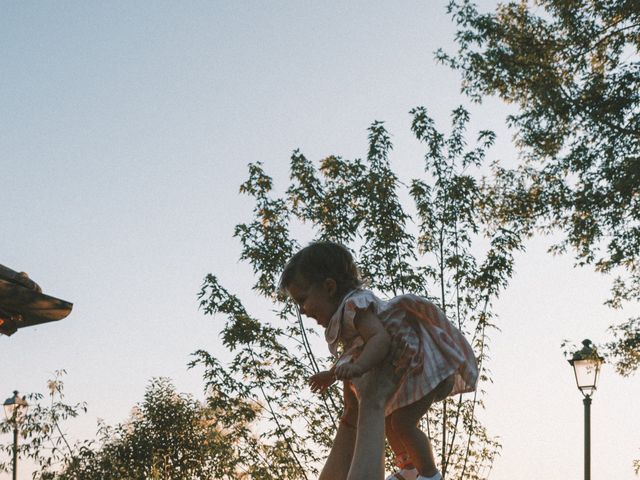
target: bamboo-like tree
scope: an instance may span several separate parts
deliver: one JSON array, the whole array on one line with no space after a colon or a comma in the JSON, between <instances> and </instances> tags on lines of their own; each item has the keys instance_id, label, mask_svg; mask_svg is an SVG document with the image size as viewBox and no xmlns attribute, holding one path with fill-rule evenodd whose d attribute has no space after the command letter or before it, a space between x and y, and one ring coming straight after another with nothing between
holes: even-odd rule
<instances>
[{"instance_id":1,"label":"bamboo-like tree","mask_svg":"<svg viewBox=\"0 0 640 480\"><path fill-rule=\"evenodd\" d=\"M229 430L248 418L259 427L259 433L247 428L239 430L231 457L238 460L224 478L231 478L238 469L257 479L313 479L330 446L342 403L337 387L321 397L310 395L305 380L329 360L315 351L310 337L317 332L302 324L293 307L276 289L278 277L287 259L305 242L292 237L291 229L301 223L312 227L314 239L329 239L343 243L354 251L361 271L372 289L386 297L408 292L424 295L441 306L449 318L471 339L480 365L481 379L477 394L449 399L431 410L428 426L435 447L442 452L442 471L449 479L486 479L500 445L477 419L478 410L484 408L484 384L491 380L488 367L489 334L496 331L491 306L513 272L512 251L521 248L522 232L496 226L490 217L496 206L482 194L488 185L478 172L494 139L493 132L480 131L476 147L467 147L466 131L469 115L461 106L453 112L450 136L440 133L424 107L413 109L411 127L417 139L426 145L424 178L412 180L409 187L400 181L390 164L391 139L382 122L374 122L369 129L369 149L365 160L329 156L321 161L318 168L297 149L291 157L289 186L279 196L260 162L249 165L249 179L239 189L255 201L253 221L237 225L235 235L242 244L241 259L249 262L255 275L254 291L274 303L274 318L269 320L251 315L237 296L225 289L213 273L205 278L199 296L203 312L227 319L221 331L222 343L234 356L228 365L223 365L214 355L199 350L193 363L204 365L209 401L220 412L218 423ZM412 217L400 199L401 189L407 189L416 212ZM254 405L249 413L234 408L235 402Z\"/></svg>"}]
</instances>

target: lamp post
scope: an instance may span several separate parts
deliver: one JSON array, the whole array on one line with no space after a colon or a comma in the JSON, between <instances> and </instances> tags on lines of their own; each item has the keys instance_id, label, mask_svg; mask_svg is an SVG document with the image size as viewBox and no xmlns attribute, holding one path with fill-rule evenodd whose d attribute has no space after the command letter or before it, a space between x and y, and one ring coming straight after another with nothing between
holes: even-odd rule
<instances>
[{"instance_id":1,"label":"lamp post","mask_svg":"<svg viewBox=\"0 0 640 480\"><path fill-rule=\"evenodd\" d=\"M586 339L583 342L583 348L575 352L572 358L569 362L573 367L577 385L583 395L584 413L584 480L590 480L590 415L591 397L596 389L600 367L604 359L598 355L595 347L590 340Z\"/></svg>"},{"instance_id":2,"label":"lamp post","mask_svg":"<svg viewBox=\"0 0 640 480\"><path fill-rule=\"evenodd\" d=\"M19 426L24 419L28 409L28 404L24 397L19 397L18 391L14 391L13 396L5 400L4 405L3 403L6 418L14 426L13 435L13 480L17 480L18 445L18 440Z\"/></svg>"}]
</instances>

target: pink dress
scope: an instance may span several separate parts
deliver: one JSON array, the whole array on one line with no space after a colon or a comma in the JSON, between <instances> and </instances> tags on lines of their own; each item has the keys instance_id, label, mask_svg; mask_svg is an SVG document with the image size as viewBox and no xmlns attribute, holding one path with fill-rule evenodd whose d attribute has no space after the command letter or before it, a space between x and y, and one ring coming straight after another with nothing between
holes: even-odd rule
<instances>
[{"instance_id":1,"label":"pink dress","mask_svg":"<svg viewBox=\"0 0 640 480\"><path fill-rule=\"evenodd\" d=\"M368 290L356 289L348 294L332 317L325 331L325 336L331 353L338 358L337 364L355 359L362 350L364 342L355 328L354 321L357 312L369 309L381 320L385 328L396 344L406 350L402 356L394 361L396 368L406 372L399 388L387 404L385 415L397 409L415 402L430 393L442 381L454 374L454 386L449 396L475 390L478 376L477 362L471 347L460 331L456 329L436 305L422 297L410 294L397 296L387 301L381 300Z\"/></svg>"}]
</instances>

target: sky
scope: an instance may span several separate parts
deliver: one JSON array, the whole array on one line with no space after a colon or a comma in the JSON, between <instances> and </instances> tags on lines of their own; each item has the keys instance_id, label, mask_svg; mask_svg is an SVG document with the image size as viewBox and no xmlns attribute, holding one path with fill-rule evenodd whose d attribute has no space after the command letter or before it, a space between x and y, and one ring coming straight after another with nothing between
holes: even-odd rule
<instances>
[{"instance_id":1,"label":"sky","mask_svg":"<svg viewBox=\"0 0 640 480\"><path fill-rule=\"evenodd\" d=\"M0 263L28 274L48 293L75 303L68 319L0 337L0 395L46 391L46 381L63 368L67 402L87 401L89 413L65 426L73 440L93 437L99 417L112 425L125 420L152 377L169 376L179 390L203 398L202 372L186 368L193 352L201 348L228 359L217 335L225 319L203 316L196 297L205 274L212 272L258 316L269 310L252 292L253 277L249 266L239 261L240 243L233 236L234 225L251 219L252 203L237 190L247 176L247 163L261 161L279 189L286 187L290 154L298 147L313 162L335 153L349 159L367 156L367 127L375 120L384 121L395 142L390 164L404 181L422 175L424 150L410 134L410 108L424 104L443 131L447 129L451 110L461 104L472 111L471 131L492 127L499 137L488 158L513 166L518 159L504 122L508 109L494 98L476 106L459 94L460 77L433 59L438 46L453 52L454 27L441 1L272 1L179 1L2 2L0 21L0 226ZM611 280L584 268L574 268L571 256L553 257L546 252L554 238L535 238L517 258L515 276L494 307L501 331L492 335L489 385L482 419L490 433L499 437L503 447L489 478L496 480L519 478L582 479L583 417L581 397L560 346L563 339L607 341L607 326L638 314L635 308L614 312L603 306ZM639 377L621 378L606 364L592 406L592 477L633 480L632 460L640 457L640 410L632 407L640 395ZM31 478L26 467L19 478Z\"/></svg>"}]
</instances>

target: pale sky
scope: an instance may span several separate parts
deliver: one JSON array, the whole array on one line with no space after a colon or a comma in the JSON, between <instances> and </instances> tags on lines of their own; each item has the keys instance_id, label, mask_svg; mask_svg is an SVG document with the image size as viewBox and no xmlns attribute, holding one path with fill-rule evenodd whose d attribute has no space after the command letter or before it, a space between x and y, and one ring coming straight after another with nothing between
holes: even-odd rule
<instances>
[{"instance_id":1,"label":"pale sky","mask_svg":"<svg viewBox=\"0 0 640 480\"><path fill-rule=\"evenodd\" d=\"M252 202L237 193L251 162L260 160L279 188L286 186L290 153L297 147L314 162L332 153L348 158L367 156L366 128L375 120L384 120L394 139L392 166L405 182L421 174L424 151L411 136L409 109L423 104L446 131L449 112L461 103L472 109L472 129L493 128L500 137L490 156L512 166L517 159L504 124L506 109L495 100L476 107L459 94L459 76L432 60L436 47L452 50L454 27L445 13L445 2L373 1L31 2L3 2L0 18L0 205L0 263L29 273L47 292L75 303L68 319L1 337L0 399L14 391L46 393L46 381L57 369L66 369L65 386L68 401L88 401L89 413L67 427L73 440L94 436L98 417L112 424L125 420L153 376L169 376L180 390L202 398L202 372L186 370L192 351L202 348L228 359L217 336L224 319L207 317L198 311L196 295L205 274L214 272L228 289L239 294L251 312L259 316L269 310L250 290L253 280L249 266L237 261L241 246L232 237L234 225L251 219ZM560 347L562 339L605 341L607 325L638 314L637 307L614 313L603 306L610 280L585 269L575 270L570 257L554 258L544 252L552 240L536 238L518 258L515 277L495 305L501 332L493 333L490 368L493 374L482 418L490 433L500 437L503 447L490 479L582 479L582 399ZM640 411L632 407L640 396L638 376L623 380L606 364L592 406L592 478L635 479L630 462L640 456ZM25 468L19 478L31 478Z\"/></svg>"}]
</instances>

